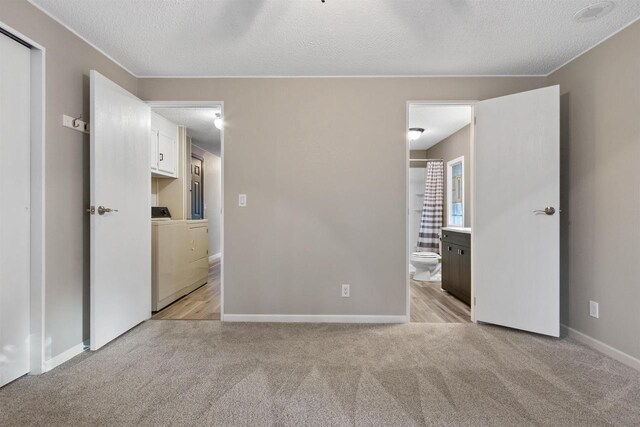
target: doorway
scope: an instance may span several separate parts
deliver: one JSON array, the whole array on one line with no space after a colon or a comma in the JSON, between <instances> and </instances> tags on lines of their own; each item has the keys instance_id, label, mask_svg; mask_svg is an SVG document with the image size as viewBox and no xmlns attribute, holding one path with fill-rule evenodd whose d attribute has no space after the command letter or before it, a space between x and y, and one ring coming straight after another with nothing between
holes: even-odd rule
<instances>
[{"instance_id":1,"label":"doorway","mask_svg":"<svg viewBox=\"0 0 640 427\"><path fill-rule=\"evenodd\" d=\"M223 103L150 102L152 112L177 129L177 155L178 171L176 175L165 176L155 173L152 179L152 205L157 209L166 209L170 214L170 220L163 218L153 218L153 240L156 253L175 251L183 240L187 247L188 266L195 268L186 282L177 276L168 281L160 277L175 276L181 265L167 265L168 259L154 255L153 270L159 273L153 277L154 295L153 320L221 320L223 316L222 253L222 225L223 135Z\"/></svg>"},{"instance_id":2,"label":"doorway","mask_svg":"<svg viewBox=\"0 0 640 427\"><path fill-rule=\"evenodd\" d=\"M470 196L471 178L470 173L473 107L471 103L456 104L410 103L408 107L408 150L409 156L408 181L409 227L407 248L410 303L410 321L420 323L471 323L470 292L470 262L464 261L470 258Z\"/></svg>"},{"instance_id":3,"label":"doorway","mask_svg":"<svg viewBox=\"0 0 640 427\"><path fill-rule=\"evenodd\" d=\"M441 280L440 289L468 304L471 321L488 323L555 337L560 336L559 305L559 141L559 86L551 86L475 102L407 102L407 216L411 215L410 173L411 141L428 134L428 129L412 122L412 110L420 108L466 106L472 113L469 118L469 162L462 156L445 161L445 154L426 153L413 161L426 163L426 184L418 237L415 247L410 235L411 219L407 218L407 263L415 267L414 277L427 281ZM412 309L411 276L407 268L406 312L409 320Z\"/></svg>"}]
</instances>

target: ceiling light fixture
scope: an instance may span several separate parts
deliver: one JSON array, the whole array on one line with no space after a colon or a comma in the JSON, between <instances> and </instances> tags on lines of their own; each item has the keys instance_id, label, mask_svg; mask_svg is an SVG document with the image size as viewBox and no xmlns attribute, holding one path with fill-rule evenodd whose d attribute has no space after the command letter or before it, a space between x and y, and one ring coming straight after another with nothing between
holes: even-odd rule
<instances>
[{"instance_id":1,"label":"ceiling light fixture","mask_svg":"<svg viewBox=\"0 0 640 427\"><path fill-rule=\"evenodd\" d=\"M214 126L219 130L221 130L223 124L221 116L219 113L216 113L216 115L214 121Z\"/></svg>"},{"instance_id":2,"label":"ceiling light fixture","mask_svg":"<svg viewBox=\"0 0 640 427\"><path fill-rule=\"evenodd\" d=\"M426 129L422 128L414 127L416 128L410 128L408 132L408 137L410 141L414 141L418 139Z\"/></svg>"},{"instance_id":3,"label":"ceiling light fixture","mask_svg":"<svg viewBox=\"0 0 640 427\"><path fill-rule=\"evenodd\" d=\"M606 15L614 9L615 5L612 1L604 1L586 7L582 9L575 14L573 18L575 22L581 23L593 21L602 17Z\"/></svg>"}]
</instances>

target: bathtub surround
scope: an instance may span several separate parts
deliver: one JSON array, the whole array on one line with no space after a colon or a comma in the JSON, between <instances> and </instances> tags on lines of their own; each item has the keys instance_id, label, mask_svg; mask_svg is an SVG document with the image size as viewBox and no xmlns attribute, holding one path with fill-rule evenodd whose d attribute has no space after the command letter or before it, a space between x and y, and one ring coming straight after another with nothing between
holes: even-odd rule
<instances>
[{"instance_id":1,"label":"bathtub surround","mask_svg":"<svg viewBox=\"0 0 640 427\"><path fill-rule=\"evenodd\" d=\"M454 159L464 156L464 163L465 161L463 184L464 188L464 227L471 227L471 212L472 208L471 201L472 175L471 154L471 126L467 125L435 145L429 148L426 152L426 157L429 158L443 159L445 164ZM447 224L447 214L446 207L443 211L443 224ZM445 179L444 194L448 194L448 188L449 184L448 179Z\"/></svg>"},{"instance_id":2,"label":"bathtub surround","mask_svg":"<svg viewBox=\"0 0 640 427\"><path fill-rule=\"evenodd\" d=\"M439 241L442 224L443 198L444 165L442 161L438 161L432 160L427 163L425 175L425 187L423 207L417 245L419 251L423 251L440 253L440 248Z\"/></svg>"}]
</instances>

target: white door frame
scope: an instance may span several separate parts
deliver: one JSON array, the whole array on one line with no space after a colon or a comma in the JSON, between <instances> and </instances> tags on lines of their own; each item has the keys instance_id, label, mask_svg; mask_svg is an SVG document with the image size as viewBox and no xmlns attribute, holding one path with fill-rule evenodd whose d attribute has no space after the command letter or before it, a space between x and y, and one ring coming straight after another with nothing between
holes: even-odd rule
<instances>
[{"instance_id":1,"label":"white door frame","mask_svg":"<svg viewBox=\"0 0 640 427\"><path fill-rule=\"evenodd\" d=\"M30 374L40 374L46 371L45 363L51 356L50 351L45 342L45 220L45 106L45 48L29 38L4 23L0 21L0 29L5 33L30 45L31 55L31 97L30 128L30 278Z\"/></svg>"},{"instance_id":2,"label":"white door frame","mask_svg":"<svg viewBox=\"0 0 640 427\"><path fill-rule=\"evenodd\" d=\"M405 280L406 286L405 290L406 298L405 304L406 322L410 322L411 289L409 268L410 262L410 250L411 246L410 231L411 222L410 219L410 162L410 141L408 136L410 107L419 105L444 106L458 105L471 107L470 138L470 160L467 165L470 169L472 179L470 188L471 204L473 206L475 202L474 180L475 168L475 152L474 148L475 142L475 125L474 121L475 113L475 104L480 101L475 100L445 101L429 101L409 100L406 104L405 149L405 255ZM475 323L474 303L473 270L472 267L471 278L471 321ZM471 208L471 223L472 233L475 226L475 219L474 210ZM474 264L474 258L473 239L471 239L471 263Z\"/></svg>"},{"instance_id":3,"label":"white door frame","mask_svg":"<svg viewBox=\"0 0 640 427\"><path fill-rule=\"evenodd\" d=\"M220 156L221 162L221 212L220 235L220 264L221 268L220 275L220 320L224 322L224 271L225 267L224 258L224 171L225 167L224 158L224 133L225 129L224 112L224 101L144 101L152 108L200 108L213 107L220 108L223 121L223 125L220 130L221 144Z\"/></svg>"}]
</instances>

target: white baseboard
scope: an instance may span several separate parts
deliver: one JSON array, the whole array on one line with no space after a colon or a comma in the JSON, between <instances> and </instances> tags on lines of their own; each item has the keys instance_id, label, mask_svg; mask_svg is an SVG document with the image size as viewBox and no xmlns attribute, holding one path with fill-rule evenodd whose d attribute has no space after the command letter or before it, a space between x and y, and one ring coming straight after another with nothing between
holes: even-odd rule
<instances>
[{"instance_id":1,"label":"white baseboard","mask_svg":"<svg viewBox=\"0 0 640 427\"><path fill-rule=\"evenodd\" d=\"M42 372L47 372L64 363L87 350L89 346L89 341L87 340L82 343L78 344L62 353L44 362L44 371Z\"/></svg>"},{"instance_id":2,"label":"white baseboard","mask_svg":"<svg viewBox=\"0 0 640 427\"><path fill-rule=\"evenodd\" d=\"M221 259L221 253L217 253L209 256L209 262L212 262Z\"/></svg>"},{"instance_id":3,"label":"white baseboard","mask_svg":"<svg viewBox=\"0 0 640 427\"><path fill-rule=\"evenodd\" d=\"M562 335L564 335L574 339L628 366L640 371L640 360L594 338L576 330L565 325L561 324Z\"/></svg>"},{"instance_id":4,"label":"white baseboard","mask_svg":"<svg viewBox=\"0 0 640 427\"><path fill-rule=\"evenodd\" d=\"M278 315L256 314L228 314L224 313L224 322L251 322L306 323L407 323L407 315L382 315L378 316L374 315Z\"/></svg>"}]
</instances>

